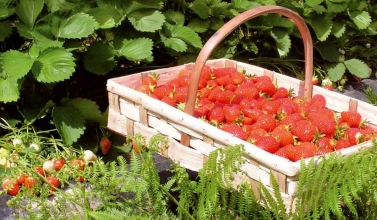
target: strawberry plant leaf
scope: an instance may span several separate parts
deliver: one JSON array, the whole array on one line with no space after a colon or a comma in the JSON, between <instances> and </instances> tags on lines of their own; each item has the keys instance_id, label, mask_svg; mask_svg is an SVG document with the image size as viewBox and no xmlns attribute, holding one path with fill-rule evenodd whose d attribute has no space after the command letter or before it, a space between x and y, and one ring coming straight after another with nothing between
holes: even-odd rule
<instances>
[{"instance_id":1,"label":"strawberry plant leaf","mask_svg":"<svg viewBox=\"0 0 377 220\"><path fill-rule=\"evenodd\" d=\"M305 3L308 5L313 6L321 4L324 0L305 0Z\"/></svg>"},{"instance_id":2,"label":"strawberry plant leaf","mask_svg":"<svg viewBox=\"0 0 377 220\"><path fill-rule=\"evenodd\" d=\"M311 27L313 28L318 39L318 40L323 41L324 41L327 39L331 32L332 26L332 21L324 16L318 16L316 17L311 19L310 22Z\"/></svg>"},{"instance_id":3,"label":"strawberry plant leaf","mask_svg":"<svg viewBox=\"0 0 377 220\"><path fill-rule=\"evenodd\" d=\"M256 2L252 2L247 0L235 0L233 1L232 2L232 3L234 7L234 8L238 9L238 11L242 12L250 9L255 8L259 6L261 6L262 5Z\"/></svg>"},{"instance_id":4,"label":"strawberry plant leaf","mask_svg":"<svg viewBox=\"0 0 377 220\"><path fill-rule=\"evenodd\" d=\"M55 125L59 134L62 138L62 139L66 144L71 145L78 140L80 136L84 133L85 128L85 121L79 110L74 107L70 106L63 105L61 106L57 106L53 109L52 114L54 122Z\"/></svg>"},{"instance_id":5,"label":"strawberry plant leaf","mask_svg":"<svg viewBox=\"0 0 377 220\"><path fill-rule=\"evenodd\" d=\"M342 63L336 63L338 64L333 64L328 66L327 68L328 72L328 76L331 81L334 82L335 82L341 79L345 73L346 69L345 65Z\"/></svg>"},{"instance_id":6,"label":"strawberry plant leaf","mask_svg":"<svg viewBox=\"0 0 377 220\"><path fill-rule=\"evenodd\" d=\"M328 61L333 62L338 62L340 58L340 54L338 49L335 45L327 43L320 43L315 47L316 51L317 49L321 55L322 58Z\"/></svg>"},{"instance_id":7,"label":"strawberry plant leaf","mask_svg":"<svg viewBox=\"0 0 377 220\"><path fill-rule=\"evenodd\" d=\"M2 55L2 59L3 69L7 74L8 77L14 79L19 79L25 76L30 70L32 66L34 61L27 54L14 50L10 50Z\"/></svg>"},{"instance_id":8,"label":"strawberry plant leaf","mask_svg":"<svg viewBox=\"0 0 377 220\"><path fill-rule=\"evenodd\" d=\"M8 103L9 102L13 102L18 100L20 96L20 88L17 80L12 78L10 78L4 79L0 77L0 102Z\"/></svg>"},{"instance_id":9,"label":"strawberry plant leaf","mask_svg":"<svg viewBox=\"0 0 377 220\"><path fill-rule=\"evenodd\" d=\"M166 47L170 48L178 52L183 52L187 50L187 46L185 42L183 40L176 38L167 38L161 35L161 39L163 43Z\"/></svg>"},{"instance_id":10,"label":"strawberry plant leaf","mask_svg":"<svg viewBox=\"0 0 377 220\"><path fill-rule=\"evenodd\" d=\"M50 13L51 12L55 12L61 10L71 10L78 7L79 5L72 2L73 1L63 0L45 0L45 2Z\"/></svg>"},{"instance_id":11,"label":"strawberry plant leaf","mask_svg":"<svg viewBox=\"0 0 377 220\"><path fill-rule=\"evenodd\" d=\"M134 27L137 30L143 32L153 32L157 30L161 29L165 21L165 17L160 11L156 10L140 10L133 12L128 15L128 19Z\"/></svg>"},{"instance_id":12,"label":"strawberry plant leaf","mask_svg":"<svg viewBox=\"0 0 377 220\"><path fill-rule=\"evenodd\" d=\"M282 57L286 56L289 52L291 45L291 41L288 32L283 29L277 28L273 28L270 32L271 37L275 40L276 46L280 57Z\"/></svg>"},{"instance_id":13,"label":"strawberry plant leaf","mask_svg":"<svg viewBox=\"0 0 377 220\"><path fill-rule=\"evenodd\" d=\"M99 123L103 121L103 115L102 115L98 105L95 102L88 99L82 98L78 98L72 99L64 98L63 97L62 102L66 106L71 106L80 111L81 114L84 120L87 121Z\"/></svg>"},{"instance_id":14,"label":"strawberry plant leaf","mask_svg":"<svg viewBox=\"0 0 377 220\"><path fill-rule=\"evenodd\" d=\"M88 50L85 54L84 57L84 61L85 69L95 74L100 75L105 75L115 67L116 65L115 57L112 50L103 42L101 40L100 42L96 42L90 46Z\"/></svg>"},{"instance_id":15,"label":"strawberry plant leaf","mask_svg":"<svg viewBox=\"0 0 377 220\"><path fill-rule=\"evenodd\" d=\"M201 48L203 46L200 38L198 34L193 30L188 27L182 26L169 26L169 29L171 33L171 37L180 39L193 46L197 48Z\"/></svg>"},{"instance_id":16,"label":"strawberry plant leaf","mask_svg":"<svg viewBox=\"0 0 377 220\"><path fill-rule=\"evenodd\" d=\"M342 1L338 2L334 1L326 0L326 4L328 12L331 13L339 13L345 11L347 8L347 2Z\"/></svg>"},{"instance_id":17,"label":"strawberry plant leaf","mask_svg":"<svg viewBox=\"0 0 377 220\"><path fill-rule=\"evenodd\" d=\"M6 19L7 18L11 16L15 13L15 8L12 8L8 7L7 3L5 2L0 2L0 20Z\"/></svg>"},{"instance_id":18,"label":"strawberry plant leaf","mask_svg":"<svg viewBox=\"0 0 377 220\"><path fill-rule=\"evenodd\" d=\"M146 59L152 56L153 41L151 39L145 38L138 38L136 39L124 39L122 43L122 46L119 51L120 54L130 60L135 61L139 61L145 59Z\"/></svg>"},{"instance_id":19,"label":"strawberry plant leaf","mask_svg":"<svg viewBox=\"0 0 377 220\"><path fill-rule=\"evenodd\" d=\"M37 103L39 104L35 104L38 106L28 107L30 108L25 108L22 115L23 115L25 122L26 123L31 124L36 120L45 116L48 110L54 106L55 106L55 103L52 101L51 100L44 104L45 103L39 103L34 99L32 104Z\"/></svg>"},{"instance_id":20,"label":"strawberry plant leaf","mask_svg":"<svg viewBox=\"0 0 377 220\"><path fill-rule=\"evenodd\" d=\"M20 0L16 7L16 12L20 20L30 28L32 28L38 16L41 12L44 6L44 0Z\"/></svg>"},{"instance_id":21,"label":"strawberry plant leaf","mask_svg":"<svg viewBox=\"0 0 377 220\"><path fill-rule=\"evenodd\" d=\"M350 17L359 29L366 29L371 23L371 17L368 12L364 11L355 11L350 13Z\"/></svg>"},{"instance_id":22,"label":"strawberry plant leaf","mask_svg":"<svg viewBox=\"0 0 377 220\"><path fill-rule=\"evenodd\" d=\"M346 66L348 71L352 74L360 78L366 78L370 77L371 73L371 69L369 68L367 64L360 60L353 58L355 59L352 59L344 61L345 66Z\"/></svg>"},{"instance_id":23,"label":"strawberry plant leaf","mask_svg":"<svg viewBox=\"0 0 377 220\"><path fill-rule=\"evenodd\" d=\"M28 39L32 39L31 28L28 28L25 24L21 23L16 23L15 25L17 29L19 34L20 34L20 36Z\"/></svg>"},{"instance_id":24,"label":"strawberry plant leaf","mask_svg":"<svg viewBox=\"0 0 377 220\"><path fill-rule=\"evenodd\" d=\"M196 0L189 5L190 9L202 19L207 19L209 16L209 7L206 0Z\"/></svg>"},{"instance_id":25,"label":"strawberry plant leaf","mask_svg":"<svg viewBox=\"0 0 377 220\"><path fill-rule=\"evenodd\" d=\"M71 77L72 74L75 70L75 64L73 56L70 52L62 48L48 48L40 53L38 57L35 61L32 67L32 72L35 78L40 82L50 83L55 82L62 81Z\"/></svg>"},{"instance_id":26,"label":"strawberry plant leaf","mask_svg":"<svg viewBox=\"0 0 377 220\"><path fill-rule=\"evenodd\" d=\"M343 23L338 22L334 22L333 24L332 33L334 36L338 38L342 37L346 30L346 25Z\"/></svg>"},{"instance_id":27,"label":"strawberry plant leaf","mask_svg":"<svg viewBox=\"0 0 377 220\"><path fill-rule=\"evenodd\" d=\"M116 27L119 20L121 20L121 16L117 10L113 8L94 8L86 12L90 15L98 22L99 26L99 28L103 29L107 29L111 28Z\"/></svg>"},{"instance_id":28,"label":"strawberry plant leaf","mask_svg":"<svg viewBox=\"0 0 377 220\"><path fill-rule=\"evenodd\" d=\"M167 10L164 14L165 17L167 22L169 22L171 24L176 25L183 26L185 21L185 17L184 14L179 11Z\"/></svg>"},{"instance_id":29,"label":"strawberry plant leaf","mask_svg":"<svg viewBox=\"0 0 377 220\"><path fill-rule=\"evenodd\" d=\"M193 18L195 19L190 20L188 24L187 23L187 27L191 28L193 30L198 33L203 33L207 31L209 27L210 22L208 21L210 20L202 20L198 18Z\"/></svg>"},{"instance_id":30,"label":"strawberry plant leaf","mask_svg":"<svg viewBox=\"0 0 377 220\"><path fill-rule=\"evenodd\" d=\"M0 42L5 40L8 36L9 37L12 32L12 28L10 23L8 22L0 22Z\"/></svg>"},{"instance_id":31,"label":"strawberry plant leaf","mask_svg":"<svg viewBox=\"0 0 377 220\"><path fill-rule=\"evenodd\" d=\"M80 12L82 13L75 14L68 18L59 21L54 24L59 26L57 28L55 27L52 29L56 37L63 38L81 38L86 37L92 33L94 32L94 30L98 28L98 24L95 19L91 16L85 13Z\"/></svg>"},{"instance_id":32,"label":"strawberry plant leaf","mask_svg":"<svg viewBox=\"0 0 377 220\"><path fill-rule=\"evenodd\" d=\"M36 45L37 45L40 50L43 50L50 47L62 47L64 43L64 41L55 40L52 33L51 27L47 25L42 25L35 27L31 32L31 33Z\"/></svg>"}]
</instances>

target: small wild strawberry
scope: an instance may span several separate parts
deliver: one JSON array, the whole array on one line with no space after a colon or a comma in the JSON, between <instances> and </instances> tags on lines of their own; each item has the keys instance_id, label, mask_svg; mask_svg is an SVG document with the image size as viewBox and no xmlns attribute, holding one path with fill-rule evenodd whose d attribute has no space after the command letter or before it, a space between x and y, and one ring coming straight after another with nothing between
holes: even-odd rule
<instances>
[{"instance_id":1,"label":"small wild strawberry","mask_svg":"<svg viewBox=\"0 0 377 220\"><path fill-rule=\"evenodd\" d=\"M109 139L107 137L103 137L100 141L99 143L99 147L103 155L109 154L107 153L109 152L111 147L111 143Z\"/></svg>"}]
</instances>

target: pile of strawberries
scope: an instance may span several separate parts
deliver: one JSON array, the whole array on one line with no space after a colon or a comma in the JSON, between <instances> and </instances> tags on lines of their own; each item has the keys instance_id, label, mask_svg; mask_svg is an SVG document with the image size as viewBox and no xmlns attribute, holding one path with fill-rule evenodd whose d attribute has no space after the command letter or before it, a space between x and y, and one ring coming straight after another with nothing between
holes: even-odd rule
<instances>
[{"instance_id":1,"label":"pile of strawberries","mask_svg":"<svg viewBox=\"0 0 377 220\"><path fill-rule=\"evenodd\" d=\"M317 94L309 101L299 97L293 97L292 91L283 87L279 87L267 76L247 76L233 67L229 67L212 69L204 65L200 78L194 116L203 120L241 139L249 142L266 151L294 161L328 153L355 145L368 140L377 136L376 130L364 120L359 113L346 111L338 113L326 108L326 100L324 96ZM182 109L187 98L190 78L190 71L185 69L180 71L177 77L162 85L158 85L159 75L151 74L142 80L142 84L135 89L172 106Z\"/></svg>"}]
</instances>

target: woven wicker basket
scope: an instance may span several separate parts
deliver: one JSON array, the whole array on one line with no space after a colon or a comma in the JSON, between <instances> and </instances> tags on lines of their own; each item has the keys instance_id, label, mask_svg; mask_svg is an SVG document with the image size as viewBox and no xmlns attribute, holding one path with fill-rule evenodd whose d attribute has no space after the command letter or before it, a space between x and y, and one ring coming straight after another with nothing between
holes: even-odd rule
<instances>
[{"instance_id":1,"label":"woven wicker basket","mask_svg":"<svg viewBox=\"0 0 377 220\"><path fill-rule=\"evenodd\" d=\"M169 149L164 150L162 154L179 163L186 168L198 171L206 161L210 152L218 148L223 148L228 145L243 144L249 155L247 156L248 162L242 168L248 176L236 175L235 184L247 180L257 194L258 185L262 184L271 190L270 185L270 172L274 175L277 180L283 198L287 208L291 205L298 187L298 181L297 177L300 172L300 164L269 153L247 142L241 140L192 116L193 114L200 73L205 64L213 68L228 67L234 67L241 71L245 70L246 74L267 75L277 82L279 86L294 89L297 95L309 99L316 94L323 94L328 102L326 107L336 112L349 110L358 112L374 126L377 126L377 108L369 104L322 88L311 84L313 68L313 55L312 40L308 29L303 19L294 12L280 6L264 6L247 11L237 16L226 24L214 34L204 46L195 63L191 63L175 67L143 72L118 78L110 79L107 84L110 105L108 123L108 128L124 136L131 136L138 133L143 135L148 139L157 134L166 135L170 143ZM233 30L246 21L257 16L269 13L277 13L292 19L297 26L302 36L305 49L305 82L252 65L227 59L207 60L214 48ZM159 101L133 89L141 84L143 78L153 72L161 76L158 84L162 84L176 77L179 71L185 68L192 70L189 93L184 112ZM363 147L369 147L373 144L369 141L337 152L341 155L346 156L357 152Z\"/></svg>"}]
</instances>

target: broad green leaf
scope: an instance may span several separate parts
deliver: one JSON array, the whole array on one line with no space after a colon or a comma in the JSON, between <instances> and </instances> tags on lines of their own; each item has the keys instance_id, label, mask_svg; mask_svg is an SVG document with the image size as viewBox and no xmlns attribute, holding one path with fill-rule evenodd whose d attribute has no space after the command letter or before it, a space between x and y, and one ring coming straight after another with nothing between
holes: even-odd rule
<instances>
[{"instance_id":1,"label":"broad green leaf","mask_svg":"<svg viewBox=\"0 0 377 220\"><path fill-rule=\"evenodd\" d=\"M0 102L8 103L9 102L13 102L18 100L20 95L20 90L19 85L17 80L12 78L2 79L0 76Z\"/></svg>"},{"instance_id":2,"label":"broad green leaf","mask_svg":"<svg viewBox=\"0 0 377 220\"><path fill-rule=\"evenodd\" d=\"M26 54L15 50L11 50L3 54L2 59L3 69L7 74L9 78L15 79L19 79L25 76L30 70L32 66L34 61Z\"/></svg>"},{"instance_id":3,"label":"broad green leaf","mask_svg":"<svg viewBox=\"0 0 377 220\"><path fill-rule=\"evenodd\" d=\"M258 6L262 6L259 3L247 0L233 0L232 3L234 6L234 8L239 9L241 12L258 7Z\"/></svg>"},{"instance_id":4,"label":"broad green leaf","mask_svg":"<svg viewBox=\"0 0 377 220\"><path fill-rule=\"evenodd\" d=\"M81 38L86 37L92 33L93 33L96 28L97 30L98 24L93 17L85 13L80 12L82 13L75 14L68 18L61 20L60 22L56 33L54 33L56 37L67 38Z\"/></svg>"},{"instance_id":5,"label":"broad green leaf","mask_svg":"<svg viewBox=\"0 0 377 220\"><path fill-rule=\"evenodd\" d=\"M105 43L101 41L102 42L96 42L90 46L88 50L85 54L84 57L84 61L85 69L95 74L100 75L104 75L108 73L110 71L116 66L116 62L114 59L114 55L112 51Z\"/></svg>"},{"instance_id":6,"label":"broad green leaf","mask_svg":"<svg viewBox=\"0 0 377 220\"><path fill-rule=\"evenodd\" d=\"M323 43L316 45L315 49L317 49L321 55L322 58L328 61L333 62L338 62L340 58L340 54L338 49L335 45L328 43Z\"/></svg>"},{"instance_id":7,"label":"broad green leaf","mask_svg":"<svg viewBox=\"0 0 377 220\"><path fill-rule=\"evenodd\" d=\"M209 27L210 21L208 20L202 20L198 18L192 18L187 25L187 27L191 28L193 30L198 33L203 33L207 31Z\"/></svg>"},{"instance_id":8,"label":"broad green leaf","mask_svg":"<svg viewBox=\"0 0 377 220\"><path fill-rule=\"evenodd\" d=\"M54 122L58 132L62 138L62 139L67 145L71 145L78 140L80 136L84 133L85 128L85 122L83 117L79 110L72 106L69 106L63 105L61 106L56 106L53 110L52 114Z\"/></svg>"},{"instance_id":9,"label":"broad green leaf","mask_svg":"<svg viewBox=\"0 0 377 220\"><path fill-rule=\"evenodd\" d=\"M310 25L311 25L314 30L317 37L320 41L325 41L330 34L331 33L332 25L332 21L324 16L318 16L316 17L311 19Z\"/></svg>"},{"instance_id":10,"label":"broad green leaf","mask_svg":"<svg viewBox=\"0 0 377 220\"><path fill-rule=\"evenodd\" d=\"M15 13L15 8L9 7L8 6L6 2L0 2L0 20L6 19L7 18L11 16Z\"/></svg>"},{"instance_id":11,"label":"broad green leaf","mask_svg":"<svg viewBox=\"0 0 377 220\"><path fill-rule=\"evenodd\" d=\"M368 65L361 61L357 59L352 59L344 61L344 63L346 66L348 71L352 74L360 78L366 78L370 77L371 73L371 69L368 66Z\"/></svg>"},{"instance_id":12,"label":"broad green leaf","mask_svg":"<svg viewBox=\"0 0 377 220\"><path fill-rule=\"evenodd\" d=\"M121 16L117 10L113 8L108 8L104 9L100 8L94 8L86 12L90 15L98 22L99 26L99 28L104 29L112 28L116 26L117 26L117 20L118 22L121 18Z\"/></svg>"},{"instance_id":13,"label":"broad green leaf","mask_svg":"<svg viewBox=\"0 0 377 220\"><path fill-rule=\"evenodd\" d=\"M324 0L305 0L305 3L311 6L313 6L321 4Z\"/></svg>"},{"instance_id":14,"label":"broad green leaf","mask_svg":"<svg viewBox=\"0 0 377 220\"><path fill-rule=\"evenodd\" d=\"M178 11L169 10L164 13L166 20L166 21L173 25L178 25L183 26L185 21L185 17L183 13L179 11Z\"/></svg>"},{"instance_id":15,"label":"broad green leaf","mask_svg":"<svg viewBox=\"0 0 377 220\"><path fill-rule=\"evenodd\" d=\"M334 3L339 3L348 2L348 0L327 0Z\"/></svg>"},{"instance_id":16,"label":"broad green leaf","mask_svg":"<svg viewBox=\"0 0 377 220\"><path fill-rule=\"evenodd\" d=\"M65 10L70 10L78 7L79 5L80 4L76 4L67 0L45 0L47 7L50 12L53 12Z\"/></svg>"},{"instance_id":17,"label":"broad green leaf","mask_svg":"<svg viewBox=\"0 0 377 220\"><path fill-rule=\"evenodd\" d=\"M36 45L41 49L39 50L43 50L50 47L62 47L64 43L64 41L61 41L54 39L54 37L52 33L51 27L47 25L41 25L34 28L31 33Z\"/></svg>"},{"instance_id":18,"label":"broad green leaf","mask_svg":"<svg viewBox=\"0 0 377 220\"><path fill-rule=\"evenodd\" d=\"M253 52L254 54L258 54L259 48L258 50L258 46L253 42L247 41L242 41L241 44L243 49L247 51Z\"/></svg>"},{"instance_id":19,"label":"broad green leaf","mask_svg":"<svg viewBox=\"0 0 377 220\"><path fill-rule=\"evenodd\" d=\"M234 16L233 12L229 9L231 5L232 4L222 1L220 2L210 6L209 14L214 17L218 17L221 18L225 16L225 17L229 18L233 18Z\"/></svg>"},{"instance_id":20,"label":"broad green leaf","mask_svg":"<svg viewBox=\"0 0 377 220\"><path fill-rule=\"evenodd\" d=\"M187 46L185 42L183 40L176 38L168 38L161 36L161 39L163 43L166 47L170 48L178 52L183 52L187 50Z\"/></svg>"},{"instance_id":21,"label":"broad green leaf","mask_svg":"<svg viewBox=\"0 0 377 220\"><path fill-rule=\"evenodd\" d=\"M71 106L79 110L82 116L85 121L95 122L98 123L102 121L103 115L102 115L98 105L95 102L88 99L82 98L78 98L72 99L62 98L62 104L63 102L65 106Z\"/></svg>"},{"instance_id":22,"label":"broad green leaf","mask_svg":"<svg viewBox=\"0 0 377 220\"><path fill-rule=\"evenodd\" d=\"M294 25L294 23L289 19L283 17L277 14L268 14L266 17L266 19L263 19L264 22L266 26L275 27L292 28Z\"/></svg>"},{"instance_id":23,"label":"broad green leaf","mask_svg":"<svg viewBox=\"0 0 377 220\"><path fill-rule=\"evenodd\" d=\"M331 1L327 0L326 0L326 4L328 11L328 12L333 13L337 13L345 11L347 8L347 3L345 2L335 3Z\"/></svg>"},{"instance_id":24,"label":"broad green leaf","mask_svg":"<svg viewBox=\"0 0 377 220\"><path fill-rule=\"evenodd\" d=\"M16 7L16 12L21 21L25 24L30 28L32 28L38 16L41 12L43 8L44 4L44 0L20 0Z\"/></svg>"},{"instance_id":25,"label":"broad green leaf","mask_svg":"<svg viewBox=\"0 0 377 220\"><path fill-rule=\"evenodd\" d=\"M161 29L165 21L165 17L164 16L160 11L154 10L139 10L129 14L128 17L129 20L136 30L144 32L153 32L157 30Z\"/></svg>"},{"instance_id":26,"label":"broad green leaf","mask_svg":"<svg viewBox=\"0 0 377 220\"><path fill-rule=\"evenodd\" d=\"M326 12L326 8L324 6L320 5L316 5L314 6L310 6L311 8L312 9L318 14L320 15Z\"/></svg>"},{"instance_id":27,"label":"broad green leaf","mask_svg":"<svg viewBox=\"0 0 377 220\"><path fill-rule=\"evenodd\" d=\"M272 37L275 41L278 52L280 56L281 57L282 57L286 56L289 52L291 45L291 41L289 35L289 33L283 29L278 28L274 28L270 33Z\"/></svg>"},{"instance_id":28,"label":"broad green leaf","mask_svg":"<svg viewBox=\"0 0 377 220\"><path fill-rule=\"evenodd\" d=\"M339 63L331 65L327 68L328 74L329 79L333 82L335 82L341 79L345 73L346 69L346 66L342 63Z\"/></svg>"},{"instance_id":29,"label":"broad green leaf","mask_svg":"<svg viewBox=\"0 0 377 220\"><path fill-rule=\"evenodd\" d=\"M62 48L48 48L40 53L39 57L35 61L32 67L32 72L35 78L40 82L50 83L55 82L62 81L71 77L71 76L75 70L75 64L73 54Z\"/></svg>"},{"instance_id":30,"label":"broad green leaf","mask_svg":"<svg viewBox=\"0 0 377 220\"><path fill-rule=\"evenodd\" d=\"M350 13L350 17L359 29L366 29L371 23L371 17L368 12L364 11L355 11Z\"/></svg>"},{"instance_id":31,"label":"broad green leaf","mask_svg":"<svg viewBox=\"0 0 377 220\"><path fill-rule=\"evenodd\" d=\"M171 37L180 39L193 46L197 48L201 48L202 47L202 43L200 38L198 34L193 30L188 27L182 26L174 26L170 29L171 33Z\"/></svg>"},{"instance_id":32,"label":"broad green leaf","mask_svg":"<svg viewBox=\"0 0 377 220\"><path fill-rule=\"evenodd\" d=\"M10 23L8 22L0 22L0 42L5 40L8 36L9 37L12 32L12 28Z\"/></svg>"},{"instance_id":33,"label":"broad green leaf","mask_svg":"<svg viewBox=\"0 0 377 220\"><path fill-rule=\"evenodd\" d=\"M18 31L18 32L20 35L21 36L28 39L32 39L31 28L28 28L25 24L21 23L16 23L15 25Z\"/></svg>"},{"instance_id":34,"label":"broad green leaf","mask_svg":"<svg viewBox=\"0 0 377 220\"><path fill-rule=\"evenodd\" d=\"M209 9L210 9L208 5L206 0L195 0L194 2L190 4L190 9L194 11L194 13L198 15L201 19L207 19L209 16Z\"/></svg>"},{"instance_id":35,"label":"broad green leaf","mask_svg":"<svg viewBox=\"0 0 377 220\"><path fill-rule=\"evenodd\" d=\"M334 22L333 25L332 29L332 33L335 37L339 38L342 37L346 30L346 25L343 23L338 22Z\"/></svg>"},{"instance_id":36,"label":"broad green leaf","mask_svg":"<svg viewBox=\"0 0 377 220\"><path fill-rule=\"evenodd\" d=\"M35 45L37 44L32 44L29 48L29 55L32 59L36 59L38 57L41 50Z\"/></svg>"},{"instance_id":37,"label":"broad green leaf","mask_svg":"<svg viewBox=\"0 0 377 220\"><path fill-rule=\"evenodd\" d=\"M134 61L139 61L148 58L153 55L152 54L153 42L151 39L145 38L140 38L136 39L132 39L128 40L129 39L124 39L123 42L121 49L120 48L119 53L128 59Z\"/></svg>"},{"instance_id":38,"label":"broad green leaf","mask_svg":"<svg viewBox=\"0 0 377 220\"><path fill-rule=\"evenodd\" d=\"M224 21L223 19L213 18L210 21L210 29L214 30L218 30L219 29L224 25Z\"/></svg>"},{"instance_id":39,"label":"broad green leaf","mask_svg":"<svg viewBox=\"0 0 377 220\"><path fill-rule=\"evenodd\" d=\"M214 57L219 58L228 58L228 59L233 57L236 51L236 46L224 45L220 45L216 47L212 54Z\"/></svg>"}]
</instances>

